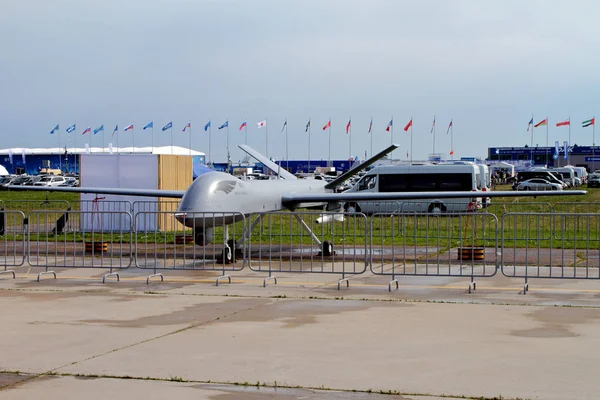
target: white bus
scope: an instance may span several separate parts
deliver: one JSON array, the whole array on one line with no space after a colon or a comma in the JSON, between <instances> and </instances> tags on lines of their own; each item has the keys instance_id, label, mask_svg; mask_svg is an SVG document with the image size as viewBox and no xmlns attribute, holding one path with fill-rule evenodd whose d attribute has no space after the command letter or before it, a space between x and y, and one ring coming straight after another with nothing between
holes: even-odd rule
<instances>
[{"instance_id":1,"label":"white bus","mask_svg":"<svg viewBox=\"0 0 600 400\"><path fill-rule=\"evenodd\" d=\"M348 192L429 192L456 191L475 192L473 197L453 199L402 200L396 201L371 201L347 203L345 208L349 211L355 211L370 214L381 212L428 212L432 213L447 212L463 212L476 208L481 208L481 186L480 169L478 165L467 164L416 165L393 165L376 167L368 171Z\"/></svg>"}]
</instances>

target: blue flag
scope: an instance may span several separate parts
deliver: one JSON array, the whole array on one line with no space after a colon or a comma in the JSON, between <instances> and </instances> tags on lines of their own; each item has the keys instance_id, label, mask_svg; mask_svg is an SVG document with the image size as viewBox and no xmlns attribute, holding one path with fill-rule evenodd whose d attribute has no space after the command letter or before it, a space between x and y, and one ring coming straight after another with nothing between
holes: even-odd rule
<instances>
[{"instance_id":1,"label":"blue flag","mask_svg":"<svg viewBox=\"0 0 600 400\"><path fill-rule=\"evenodd\" d=\"M206 131L210 128L208 127L211 127L211 121L209 120L204 127L205 132Z\"/></svg>"},{"instance_id":2,"label":"blue flag","mask_svg":"<svg viewBox=\"0 0 600 400\"><path fill-rule=\"evenodd\" d=\"M93 133L94 135L101 131L104 131L104 126L102 125L98 128L93 130Z\"/></svg>"},{"instance_id":3,"label":"blue flag","mask_svg":"<svg viewBox=\"0 0 600 400\"><path fill-rule=\"evenodd\" d=\"M310 127L310 118L307 123L305 128L305 132L309 132L308 131Z\"/></svg>"},{"instance_id":4,"label":"blue flag","mask_svg":"<svg viewBox=\"0 0 600 400\"><path fill-rule=\"evenodd\" d=\"M115 127L114 132L113 130L112 136L114 136L114 134L118 132L118 123Z\"/></svg>"},{"instance_id":5,"label":"blue flag","mask_svg":"<svg viewBox=\"0 0 600 400\"><path fill-rule=\"evenodd\" d=\"M50 134L54 134L55 132L59 130L59 126L58 124L51 130Z\"/></svg>"},{"instance_id":6,"label":"blue flag","mask_svg":"<svg viewBox=\"0 0 600 400\"><path fill-rule=\"evenodd\" d=\"M172 129L172 122L173 121L169 122L162 128L162 131L166 131L168 129Z\"/></svg>"},{"instance_id":7,"label":"blue flag","mask_svg":"<svg viewBox=\"0 0 600 400\"><path fill-rule=\"evenodd\" d=\"M228 127L228 121L225 122L225 123L218 127L218 129L222 129Z\"/></svg>"},{"instance_id":8,"label":"blue flag","mask_svg":"<svg viewBox=\"0 0 600 400\"><path fill-rule=\"evenodd\" d=\"M144 130L148 128L153 128L153 121L150 122L146 125L143 127L143 131Z\"/></svg>"},{"instance_id":9,"label":"blue flag","mask_svg":"<svg viewBox=\"0 0 600 400\"><path fill-rule=\"evenodd\" d=\"M67 133L71 133L72 132L76 129L76 125L74 123L73 125L67 128L66 131Z\"/></svg>"},{"instance_id":10,"label":"blue flag","mask_svg":"<svg viewBox=\"0 0 600 400\"><path fill-rule=\"evenodd\" d=\"M555 150L554 152L553 159L558 159L559 155L559 142L557 141L555 141Z\"/></svg>"},{"instance_id":11,"label":"blue flag","mask_svg":"<svg viewBox=\"0 0 600 400\"><path fill-rule=\"evenodd\" d=\"M568 141L564 141L564 160L568 160L569 147L569 143Z\"/></svg>"}]
</instances>

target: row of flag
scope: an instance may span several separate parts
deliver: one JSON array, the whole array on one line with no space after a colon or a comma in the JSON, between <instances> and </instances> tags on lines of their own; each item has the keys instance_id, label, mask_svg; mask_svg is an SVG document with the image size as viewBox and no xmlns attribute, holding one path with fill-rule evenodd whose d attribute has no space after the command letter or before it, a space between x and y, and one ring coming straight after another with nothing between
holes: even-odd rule
<instances>
[{"instance_id":1,"label":"row of flag","mask_svg":"<svg viewBox=\"0 0 600 400\"><path fill-rule=\"evenodd\" d=\"M529 131L531 127L536 128L542 126L548 126L548 118L543 119L535 124L533 117L532 117L528 123L527 127L527 131ZM595 125L595 117L584 121L582 121L582 127L596 126ZM571 124L570 118L567 119L556 123L556 127L566 126L570 126Z\"/></svg>"},{"instance_id":2,"label":"row of flag","mask_svg":"<svg viewBox=\"0 0 600 400\"><path fill-rule=\"evenodd\" d=\"M94 135L105 130L103 125L101 125L97 128L92 130L90 125L82 131L82 135L93 132ZM161 128L162 132L173 128L173 123L171 121ZM402 130L407 131L413 126L413 120L412 117ZM257 128L267 127L267 119L257 122ZM74 124L65 129L67 133L73 133L76 129L76 124ZM390 132L393 127L393 117L385 128L385 131ZM229 128L228 119L216 128L220 129ZM142 127L143 130L154 128L154 123L152 121ZM60 131L60 127L58 123L50 132L50 135ZM134 125L132 122L123 129L125 132L134 129ZM331 128L331 118L322 128L323 131ZM211 126L211 119L204 125L204 131L208 131ZM351 126L351 117L346 125L346 134L349 133ZM185 133L187 129L191 129L191 124L189 121L181 131ZM372 133L373 123L373 119L371 118L368 129L368 133ZM247 129L247 121L243 121L239 128L240 131L245 128ZM307 132L311 125L311 120L309 119L305 127L305 132ZM449 133L453 125L453 121L451 119L446 133ZM287 119L286 119L280 131L283 132L287 126ZM432 134L435 128L435 117L434 117L431 130ZM119 127L117 124L113 131L113 135L119 131ZM546 123L545 120L535 125L535 127L539 126L542 122Z\"/></svg>"}]
</instances>

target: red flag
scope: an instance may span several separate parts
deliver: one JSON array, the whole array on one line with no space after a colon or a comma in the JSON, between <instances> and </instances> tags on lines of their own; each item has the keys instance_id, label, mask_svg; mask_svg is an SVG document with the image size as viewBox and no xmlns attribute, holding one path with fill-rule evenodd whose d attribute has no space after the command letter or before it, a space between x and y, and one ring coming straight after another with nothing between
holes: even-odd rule
<instances>
[{"instance_id":1,"label":"red flag","mask_svg":"<svg viewBox=\"0 0 600 400\"><path fill-rule=\"evenodd\" d=\"M448 153L451 155L455 154L454 153L454 151L452 150Z\"/></svg>"},{"instance_id":2,"label":"red flag","mask_svg":"<svg viewBox=\"0 0 600 400\"><path fill-rule=\"evenodd\" d=\"M328 123L323 126L322 130L326 130L326 129L331 127L331 120L329 120Z\"/></svg>"},{"instance_id":3,"label":"red flag","mask_svg":"<svg viewBox=\"0 0 600 400\"><path fill-rule=\"evenodd\" d=\"M389 132L391 129L393 125L393 119L391 120L390 121L385 130Z\"/></svg>"},{"instance_id":4,"label":"red flag","mask_svg":"<svg viewBox=\"0 0 600 400\"><path fill-rule=\"evenodd\" d=\"M567 120L560 122L556 124L557 127L564 126L569 126L570 124L570 120Z\"/></svg>"},{"instance_id":5,"label":"red flag","mask_svg":"<svg viewBox=\"0 0 600 400\"><path fill-rule=\"evenodd\" d=\"M408 131L408 129L412 126L413 120L412 122L412 117L411 119L404 128L404 131Z\"/></svg>"},{"instance_id":6,"label":"red flag","mask_svg":"<svg viewBox=\"0 0 600 400\"><path fill-rule=\"evenodd\" d=\"M346 126L346 134L350 133L349 132L349 131L351 124L351 119L349 119L349 121Z\"/></svg>"},{"instance_id":7,"label":"red flag","mask_svg":"<svg viewBox=\"0 0 600 400\"><path fill-rule=\"evenodd\" d=\"M538 128L536 127L547 125L547 119L548 118L544 119L534 125L534 128Z\"/></svg>"}]
</instances>

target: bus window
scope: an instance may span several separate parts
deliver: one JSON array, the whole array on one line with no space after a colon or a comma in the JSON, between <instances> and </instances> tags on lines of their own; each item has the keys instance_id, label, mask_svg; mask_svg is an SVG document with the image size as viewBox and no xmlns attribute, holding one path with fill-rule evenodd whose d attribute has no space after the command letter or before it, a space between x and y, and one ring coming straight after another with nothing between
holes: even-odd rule
<instances>
[{"instance_id":1,"label":"bus window","mask_svg":"<svg viewBox=\"0 0 600 400\"><path fill-rule=\"evenodd\" d=\"M408 190L408 180L407 180L410 176L406 174L380 174L379 192L402 192Z\"/></svg>"},{"instance_id":2,"label":"bus window","mask_svg":"<svg viewBox=\"0 0 600 400\"><path fill-rule=\"evenodd\" d=\"M363 177L359 183L358 190L360 191L365 190L369 190L374 188L376 183L376 175L365 175L367 176Z\"/></svg>"}]
</instances>

